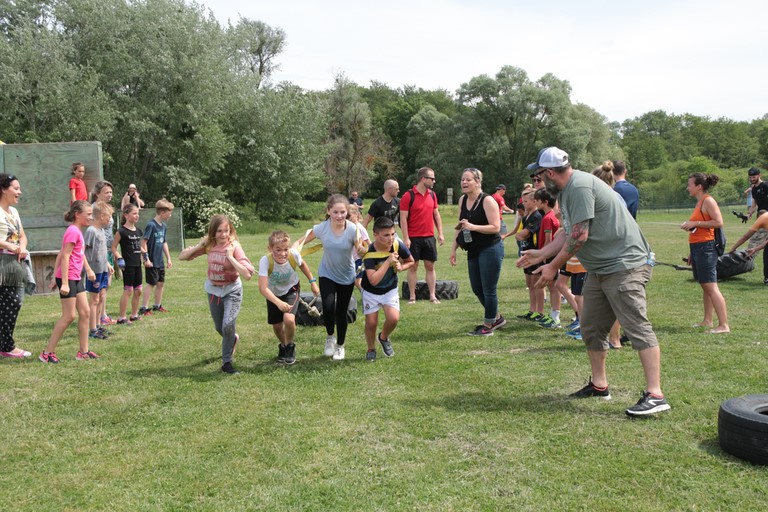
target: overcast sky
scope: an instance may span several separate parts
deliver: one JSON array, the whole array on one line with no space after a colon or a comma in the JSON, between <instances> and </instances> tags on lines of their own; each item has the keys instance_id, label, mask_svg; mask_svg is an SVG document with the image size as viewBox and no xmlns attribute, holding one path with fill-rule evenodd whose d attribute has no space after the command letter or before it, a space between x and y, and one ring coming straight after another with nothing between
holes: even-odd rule
<instances>
[{"instance_id":1,"label":"overcast sky","mask_svg":"<svg viewBox=\"0 0 768 512\"><path fill-rule=\"evenodd\" d=\"M623 121L652 110L748 121L768 114L768 36L764 27L768 18L768 1L746 0L646 0L642 1L552 0L543 1L493 0L390 0L371 2L363 0L200 0L222 24L235 23L240 16L284 29L288 46L278 59L280 67L273 81L288 81L307 89L322 90L330 88L336 73L342 72L357 84L368 86L373 79L394 88L411 85L427 89L442 88L454 93L460 85L481 74L494 75L506 64L522 68L533 81L550 72L572 85L572 101L587 104L612 121Z\"/></svg>"}]
</instances>

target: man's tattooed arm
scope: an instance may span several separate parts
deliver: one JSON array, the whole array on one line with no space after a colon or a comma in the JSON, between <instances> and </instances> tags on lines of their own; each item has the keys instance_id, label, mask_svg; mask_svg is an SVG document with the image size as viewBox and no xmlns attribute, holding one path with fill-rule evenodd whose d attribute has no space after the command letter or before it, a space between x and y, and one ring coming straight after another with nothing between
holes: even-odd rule
<instances>
[{"instance_id":1,"label":"man's tattooed arm","mask_svg":"<svg viewBox=\"0 0 768 512\"><path fill-rule=\"evenodd\" d=\"M565 249L568 254L573 255L577 253L588 239L589 229L589 220L573 225L570 236L566 241Z\"/></svg>"}]
</instances>

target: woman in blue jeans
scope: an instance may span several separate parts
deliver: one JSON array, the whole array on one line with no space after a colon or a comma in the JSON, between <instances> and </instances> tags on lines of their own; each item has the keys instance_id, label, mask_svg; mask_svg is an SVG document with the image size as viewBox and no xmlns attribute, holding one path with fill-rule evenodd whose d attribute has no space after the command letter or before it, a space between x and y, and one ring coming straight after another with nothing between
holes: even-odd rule
<instances>
[{"instance_id":1,"label":"woman in blue jeans","mask_svg":"<svg viewBox=\"0 0 768 512\"><path fill-rule=\"evenodd\" d=\"M459 246L467 250L468 272L472 290L484 308L483 323L467 334L475 336L489 336L507 322L498 312L497 286L500 275L503 256L502 242L499 235L500 227L500 217L499 206L493 198L482 192L482 172L474 168L464 169L461 180L461 187L464 194L459 200L460 213L449 260L452 266L456 266L456 251Z\"/></svg>"}]
</instances>

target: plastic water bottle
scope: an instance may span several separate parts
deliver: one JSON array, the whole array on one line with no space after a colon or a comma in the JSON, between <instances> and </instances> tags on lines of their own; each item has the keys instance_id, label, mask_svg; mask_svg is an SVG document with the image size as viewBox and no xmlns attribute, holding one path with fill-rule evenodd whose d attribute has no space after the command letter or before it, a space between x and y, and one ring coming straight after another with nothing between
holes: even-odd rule
<instances>
[{"instance_id":1,"label":"plastic water bottle","mask_svg":"<svg viewBox=\"0 0 768 512\"><path fill-rule=\"evenodd\" d=\"M647 260L647 264L651 266L652 267L656 265L655 253L651 251Z\"/></svg>"}]
</instances>

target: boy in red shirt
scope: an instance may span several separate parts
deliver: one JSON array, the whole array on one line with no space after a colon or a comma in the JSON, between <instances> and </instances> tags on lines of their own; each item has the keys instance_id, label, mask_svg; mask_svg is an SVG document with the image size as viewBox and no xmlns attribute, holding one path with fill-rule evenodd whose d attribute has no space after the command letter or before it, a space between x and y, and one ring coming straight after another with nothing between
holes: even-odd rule
<instances>
[{"instance_id":1,"label":"boy in red shirt","mask_svg":"<svg viewBox=\"0 0 768 512\"><path fill-rule=\"evenodd\" d=\"M548 192L546 188L536 189L534 196L535 203L537 208L543 215L539 231L538 242L538 248L540 249L551 242L555 233L560 229L560 223L553 210L556 202L555 198ZM551 310L549 316L545 315L543 319L539 320L539 324L543 327L548 328L561 328L560 315L561 295L554 280L548 284L550 295Z\"/></svg>"}]
</instances>

